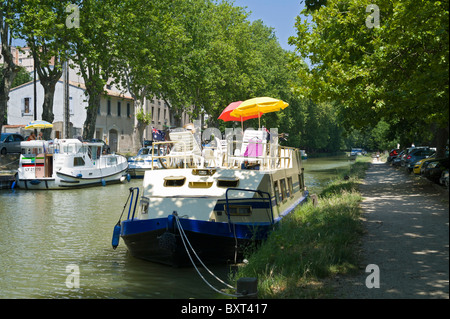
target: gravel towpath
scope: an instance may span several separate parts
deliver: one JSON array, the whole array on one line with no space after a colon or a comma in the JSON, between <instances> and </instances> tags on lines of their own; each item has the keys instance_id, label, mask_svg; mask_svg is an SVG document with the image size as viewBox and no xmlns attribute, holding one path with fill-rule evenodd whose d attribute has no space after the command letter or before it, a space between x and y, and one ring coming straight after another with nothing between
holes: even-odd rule
<instances>
[{"instance_id":1,"label":"gravel towpath","mask_svg":"<svg viewBox=\"0 0 450 319\"><path fill-rule=\"evenodd\" d=\"M361 205L363 210L362 218L366 232L362 240L361 247L362 261L360 274L356 276L343 276L335 278L332 284L335 289L335 298L359 299L449 299L449 212L448 191L438 189L427 181L416 178L386 164L374 162L368 170L364 182L360 188L363 198ZM379 287L367 288L366 281L370 287L377 283L376 271L366 268L370 263L379 267Z\"/></svg>"}]
</instances>

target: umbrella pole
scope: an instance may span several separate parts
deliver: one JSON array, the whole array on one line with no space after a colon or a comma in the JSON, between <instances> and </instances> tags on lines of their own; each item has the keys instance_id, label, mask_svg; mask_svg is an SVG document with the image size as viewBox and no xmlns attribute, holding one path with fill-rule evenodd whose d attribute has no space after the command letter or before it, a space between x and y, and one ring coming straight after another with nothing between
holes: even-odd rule
<instances>
[{"instance_id":1,"label":"umbrella pole","mask_svg":"<svg viewBox=\"0 0 450 319\"><path fill-rule=\"evenodd\" d=\"M259 104L258 106L258 110L257 108L258 114L258 118L259 126L259 130L261 128L260 121L260 115L261 115L259 111Z\"/></svg>"}]
</instances>

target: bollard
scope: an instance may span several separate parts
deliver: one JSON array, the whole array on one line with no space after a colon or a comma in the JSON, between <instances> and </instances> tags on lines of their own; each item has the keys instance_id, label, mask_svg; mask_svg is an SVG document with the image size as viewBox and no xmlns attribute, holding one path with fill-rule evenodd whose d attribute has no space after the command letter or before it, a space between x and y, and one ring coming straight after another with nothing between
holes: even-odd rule
<instances>
[{"instance_id":1,"label":"bollard","mask_svg":"<svg viewBox=\"0 0 450 319\"><path fill-rule=\"evenodd\" d=\"M237 294L242 295L242 296L236 298L239 299L257 299L257 288L258 282L257 278L251 277L246 277L238 279L237 284Z\"/></svg>"},{"instance_id":2,"label":"bollard","mask_svg":"<svg viewBox=\"0 0 450 319\"><path fill-rule=\"evenodd\" d=\"M310 197L312 201L314 207L316 207L318 204L318 196L316 194L312 194Z\"/></svg>"}]
</instances>

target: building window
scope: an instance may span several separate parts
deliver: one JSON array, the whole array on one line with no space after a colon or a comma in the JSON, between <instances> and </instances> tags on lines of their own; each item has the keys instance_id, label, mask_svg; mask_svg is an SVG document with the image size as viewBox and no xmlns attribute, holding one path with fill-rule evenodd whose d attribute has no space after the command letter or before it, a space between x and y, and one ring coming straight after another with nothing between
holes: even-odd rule
<instances>
[{"instance_id":1,"label":"building window","mask_svg":"<svg viewBox=\"0 0 450 319\"><path fill-rule=\"evenodd\" d=\"M23 101L23 114L28 114L32 113L31 110L31 98L29 97L25 97Z\"/></svg>"},{"instance_id":2,"label":"building window","mask_svg":"<svg viewBox=\"0 0 450 319\"><path fill-rule=\"evenodd\" d=\"M130 118L131 118L131 108L130 103L127 103L127 117Z\"/></svg>"},{"instance_id":3,"label":"building window","mask_svg":"<svg viewBox=\"0 0 450 319\"><path fill-rule=\"evenodd\" d=\"M117 103L117 116L120 117L121 117L121 103L119 100Z\"/></svg>"},{"instance_id":4,"label":"building window","mask_svg":"<svg viewBox=\"0 0 450 319\"><path fill-rule=\"evenodd\" d=\"M73 101L73 97L69 97L69 113L70 115L74 115Z\"/></svg>"},{"instance_id":5,"label":"building window","mask_svg":"<svg viewBox=\"0 0 450 319\"><path fill-rule=\"evenodd\" d=\"M108 100L107 103L107 115L111 115L111 100Z\"/></svg>"}]
</instances>

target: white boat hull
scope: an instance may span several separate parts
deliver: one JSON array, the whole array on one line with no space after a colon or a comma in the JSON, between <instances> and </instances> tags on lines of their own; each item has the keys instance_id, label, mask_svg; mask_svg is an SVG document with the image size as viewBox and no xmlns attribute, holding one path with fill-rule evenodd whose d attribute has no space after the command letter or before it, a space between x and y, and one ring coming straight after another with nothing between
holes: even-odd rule
<instances>
[{"instance_id":1,"label":"white boat hull","mask_svg":"<svg viewBox=\"0 0 450 319\"><path fill-rule=\"evenodd\" d=\"M17 174L16 186L23 189L37 189L41 190L50 189L57 189L78 188L87 187L98 186L122 182L126 181L127 177L126 168L123 170L108 176L88 178L67 175L65 174L56 174L56 177L46 178L22 179Z\"/></svg>"}]
</instances>

